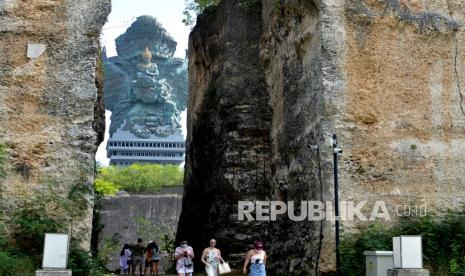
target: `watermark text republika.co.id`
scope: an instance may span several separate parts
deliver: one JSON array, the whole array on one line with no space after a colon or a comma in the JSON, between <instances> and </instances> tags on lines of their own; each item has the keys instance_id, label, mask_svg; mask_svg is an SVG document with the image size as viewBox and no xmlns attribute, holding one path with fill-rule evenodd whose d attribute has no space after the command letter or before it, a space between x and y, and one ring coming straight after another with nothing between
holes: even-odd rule
<instances>
[{"instance_id":1,"label":"watermark text republika.co.id","mask_svg":"<svg viewBox=\"0 0 465 276\"><path fill-rule=\"evenodd\" d=\"M306 220L313 221L320 221L322 220L333 221L337 220L342 221L350 221L354 220L367 221L382 220L389 221L394 215L398 217L415 216L424 216L428 213L426 203L415 205L402 205L388 206L385 201L376 201L370 205L367 201L339 201L339 216L335 218L334 205L333 201L302 201L298 202L292 201L238 201L238 221L275 221L281 216L286 216L293 221L302 221Z\"/></svg>"}]
</instances>

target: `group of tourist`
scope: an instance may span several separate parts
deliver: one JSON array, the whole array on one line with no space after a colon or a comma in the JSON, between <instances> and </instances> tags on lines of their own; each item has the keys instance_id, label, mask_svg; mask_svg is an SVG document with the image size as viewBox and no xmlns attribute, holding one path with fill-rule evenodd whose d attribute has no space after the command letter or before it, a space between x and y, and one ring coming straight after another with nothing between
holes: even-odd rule
<instances>
[{"instance_id":1,"label":"group of tourist","mask_svg":"<svg viewBox=\"0 0 465 276\"><path fill-rule=\"evenodd\" d=\"M120 263L121 275L128 275L132 272L133 276L138 266L140 275L146 275L148 269L150 275L157 276L160 258L158 245L154 241L150 241L146 247L142 243L142 239L139 238L137 243L133 245L125 244L120 253ZM243 268L243 273L252 276L266 276L266 272L265 268L267 256L262 241L255 241L254 248L247 252ZM179 276L191 276L194 271L194 266L193 262L194 256L194 251L192 247L188 245L188 241L183 241L175 250L174 257L176 261L176 270ZM204 249L200 260L205 264L205 269L207 276L218 276L220 264L225 262L221 256L221 251L216 246L216 240L212 238L208 247ZM142 266L144 263L144 269L142 274Z\"/></svg>"},{"instance_id":2,"label":"group of tourist","mask_svg":"<svg viewBox=\"0 0 465 276\"><path fill-rule=\"evenodd\" d=\"M136 244L131 245L127 244L124 245L120 253L119 265L120 267L121 275L128 275L132 273L133 276L137 269L139 269L139 275L146 275L148 269L150 275L157 276L158 272L160 257L160 249L155 241L151 241L146 245L143 244L143 240L139 238Z\"/></svg>"}]
</instances>

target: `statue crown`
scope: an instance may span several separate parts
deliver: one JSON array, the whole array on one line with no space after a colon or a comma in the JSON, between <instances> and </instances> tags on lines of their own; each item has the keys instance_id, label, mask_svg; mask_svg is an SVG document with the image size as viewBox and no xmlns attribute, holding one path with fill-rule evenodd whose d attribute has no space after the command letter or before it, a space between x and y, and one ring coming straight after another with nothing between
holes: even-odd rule
<instances>
[{"instance_id":1,"label":"statue crown","mask_svg":"<svg viewBox=\"0 0 465 276\"><path fill-rule=\"evenodd\" d=\"M149 49L148 48L147 46L142 54L142 57L148 60L151 60L152 56L152 55Z\"/></svg>"}]
</instances>

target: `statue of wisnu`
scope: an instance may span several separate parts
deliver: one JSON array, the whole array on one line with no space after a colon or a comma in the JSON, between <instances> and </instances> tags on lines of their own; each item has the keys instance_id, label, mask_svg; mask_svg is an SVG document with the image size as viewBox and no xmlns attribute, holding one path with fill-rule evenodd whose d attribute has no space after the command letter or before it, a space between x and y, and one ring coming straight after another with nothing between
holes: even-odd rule
<instances>
[{"instance_id":1,"label":"statue of wisnu","mask_svg":"<svg viewBox=\"0 0 465 276\"><path fill-rule=\"evenodd\" d=\"M141 16L128 28L126 32L115 40L118 55L110 58L104 57L105 74L105 102L108 109L112 111L110 133L111 135L122 125L138 137L145 138L151 135L164 136L181 131L180 114L187 106L187 60L173 57L177 44L156 19L150 16Z\"/></svg>"},{"instance_id":2,"label":"statue of wisnu","mask_svg":"<svg viewBox=\"0 0 465 276\"><path fill-rule=\"evenodd\" d=\"M137 65L138 73L139 74L149 76L153 78L154 77L158 77L159 75L158 68L156 64L151 62L152 56L152 54L148 48L147 46L141 56L142 58L142 62Z\"/></svg>"},{"instance_id":3,"label":"statue of wisnu","mask_svg":"<svg viewBox=\"0 0 465 276\"><path fill-rule=\"evenodd\" d=\"M141 55L142 62L137 65L137 72L134 80L133 81L133 94L137 100L146 103L162 103L165 101L166 95L170 88L168 84L162 79L158 79L159 75L158 68L156 64L151 62L152 55L147 46Z\"/></svg>"}]
</instances>

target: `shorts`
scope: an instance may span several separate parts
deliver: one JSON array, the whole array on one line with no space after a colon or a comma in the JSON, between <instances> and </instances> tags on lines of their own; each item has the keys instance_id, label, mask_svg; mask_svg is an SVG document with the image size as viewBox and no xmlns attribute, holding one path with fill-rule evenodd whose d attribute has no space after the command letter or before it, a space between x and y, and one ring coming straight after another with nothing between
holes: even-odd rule
<instances>
[{"instance_id":1,"label":"shorts","mask_svg":"<svg viewBox=\"0 0 465 276\"><path fill-rule=\"evenodd\" d=\"M134 257L134 261L133 265L135 266L139 266L138 265L142 266L144 262L144 257L142 256L136 256Z\"/></svg>"},{"instance_id":2,"label":"shorts","mask_svg":"<svg viewBox=\"0 0 465 276\"><path fill-rule=\"evenodd\" d=\"M159 263L159 260L153 260L150 262L155 263Z\"/></svg>"},{"instance_id":3,"label":"shorts","mask_svg":"<svg viewBox=\"0 0 465 276\"><path fill-rule=\"evenodd\" d=\"M145 261L145 266L146 268L151 267L152 263L152 261L146 260Z\"/></svg>"}]
</instances>

